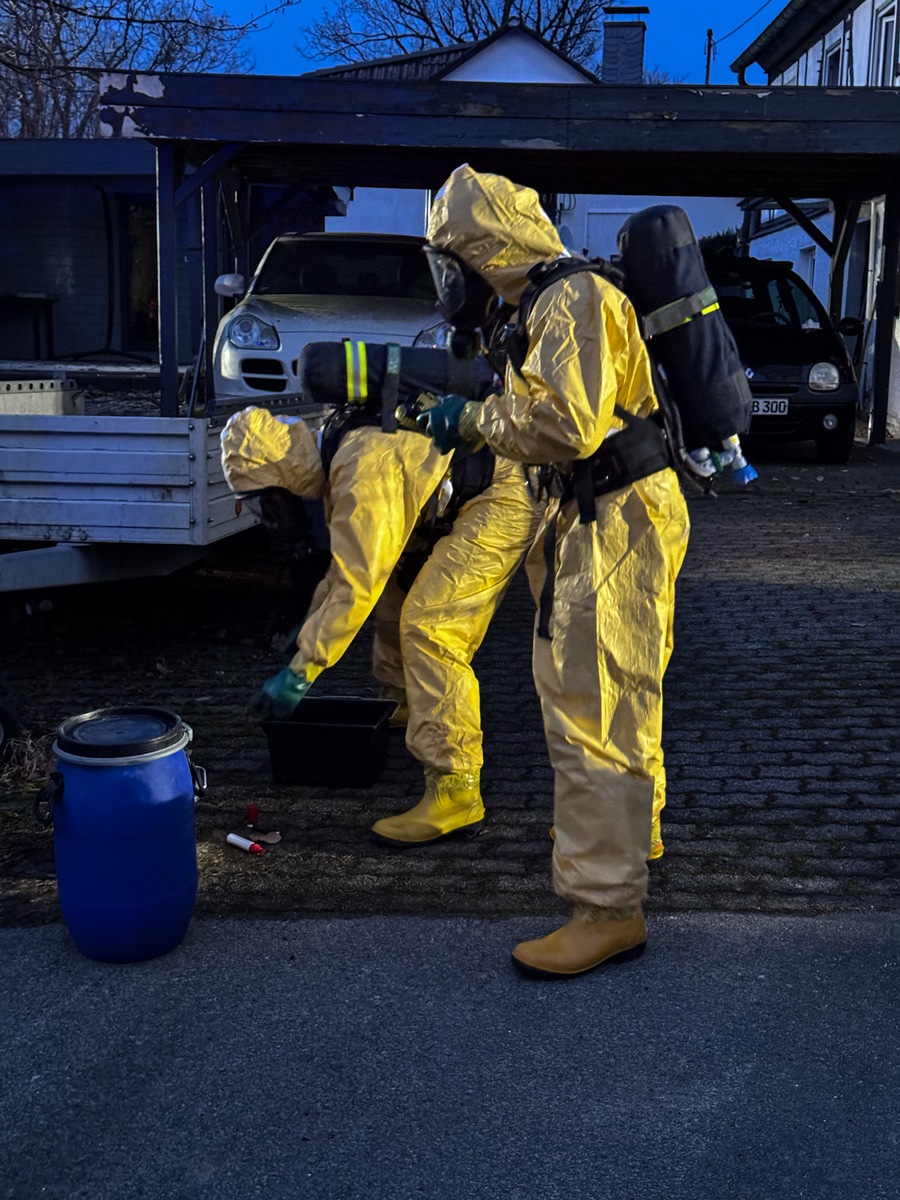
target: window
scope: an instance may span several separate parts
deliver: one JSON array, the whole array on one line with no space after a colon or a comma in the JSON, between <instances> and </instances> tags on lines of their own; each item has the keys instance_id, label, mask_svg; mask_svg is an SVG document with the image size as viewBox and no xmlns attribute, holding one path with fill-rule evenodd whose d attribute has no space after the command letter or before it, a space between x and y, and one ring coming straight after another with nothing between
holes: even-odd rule
<instances>
[{"instance_id":1,"label":"window","mask_svg":"<svg viewBox=\"0 0 900 1200\"><path fill-rule=\"evenodd\" d=\"M814 284L816 257L816 246L812 245L800 249L799 254L799 259L797 267L797 272L804 281L812 287Z\"/></svg>"},{"instance_id":2,"label":"window","mask_svg":"<svg viewBox=\"0 0 900 1200\"><path fill-rule=\"evenodd\" d=\"M426 258L419 244L386 244L374 242L306 241L284 238L274 242L262 264L252 292L257 295L292 294L379 297L434 300L434 286Z\"/></svg>"},{"instance_id":3,"label":"window","mask_svg":"<svg viewBox=\"0 0 900 1200\"><path fill-rule=\"evenodd\" d=\"M765 324L769 321L774 325L790 327L794 329L827 326L828 319L820 303L805 283L785 269L785 264L772 264L749 261L732 266L714 262L707 264L723 315L729 321Z\"/></svg>"},{"instance_id":4,"label":"window","mask_svg":"<svg viewBox=\"0 0 900 1200\"><path fill-rule=\"evenodd\" d=\"M824 86L829 87L835 87L840 85L841 75L841 47L838 45L826 52L824 63L823 82Z\"/></svg>"},{"instance_id":5,"label":"window","mask_svg":"<svg viewBox=\"0 0 900 1200\"><path fill-rule=\"evenodd\" d=\"M896 71L895 62L895 8L892 6L883 10L877 14L874 32L873 55L872 86L880 86L889 87L893 86Z\"/></svg>"}]
</instances>

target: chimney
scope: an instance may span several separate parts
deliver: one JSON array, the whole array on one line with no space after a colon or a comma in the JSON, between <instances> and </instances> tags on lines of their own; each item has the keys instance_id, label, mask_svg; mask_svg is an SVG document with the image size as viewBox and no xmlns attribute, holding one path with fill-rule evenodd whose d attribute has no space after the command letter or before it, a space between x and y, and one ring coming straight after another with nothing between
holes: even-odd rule
<instances>
[{"instance_id":1,"label":"chimney","mask_svg":"<svg viewBox=\"0 0 900 1200\"><path fill-rule=\"evenodd\" d=\"M649 13L649 8L642 6L633 7L610 5L601 10L607 15L604 25L603 49L600 76L602 83L613 84L640 85L644 80L644 44L646 25L643 20L629 19L625 20L617 19L623 17L633 17Z\"/></svg>"}]
</instances>

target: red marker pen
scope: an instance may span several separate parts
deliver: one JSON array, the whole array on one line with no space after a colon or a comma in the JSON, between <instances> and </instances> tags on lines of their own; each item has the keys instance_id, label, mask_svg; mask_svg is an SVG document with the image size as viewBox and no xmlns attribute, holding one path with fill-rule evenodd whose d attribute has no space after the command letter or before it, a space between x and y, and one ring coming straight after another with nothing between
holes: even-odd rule
<instances>
[{"instance_id":1,"label":"red marker pen","mask_svg":"<svg viewBox=\"0 0 900 1200\"><path fill-rule=\"evenodd\" d=\"M260 855L264 853L264 848L259 843L235 834L229 834L226 839L227 843L252 854Z\"/></svg>"}]
</instances>

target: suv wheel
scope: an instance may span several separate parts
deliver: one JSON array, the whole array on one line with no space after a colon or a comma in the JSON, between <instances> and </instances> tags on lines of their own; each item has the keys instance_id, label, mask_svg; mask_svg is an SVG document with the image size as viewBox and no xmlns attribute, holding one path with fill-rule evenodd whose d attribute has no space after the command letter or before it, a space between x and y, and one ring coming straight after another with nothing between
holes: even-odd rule
<instances>
[{"instance_id":1,"label":"suv wheel","mask_svg":"<svg viewBox=\"0 0 900 1200\"><path fill-rule=\"evenodd\" d=\"M849 460L854 446L855 430L855 422L851 421L834 431L820 434L816 439L819 462L829 464L844 464Z\"/></svg>"}]
</instances>

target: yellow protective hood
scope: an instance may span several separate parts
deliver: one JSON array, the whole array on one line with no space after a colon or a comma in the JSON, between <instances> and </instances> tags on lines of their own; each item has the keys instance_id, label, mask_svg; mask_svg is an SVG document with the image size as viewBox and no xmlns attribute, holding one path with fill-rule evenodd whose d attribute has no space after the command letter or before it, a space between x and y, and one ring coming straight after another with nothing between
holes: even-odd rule
<instances>
[{"instance_id":1,"label":"yellow protective hood","mask_svg":"<svg viewBox=\"0 0 900 1200\"><path fill-rule=\"evenodd\" d=\"M294 417L278 417L262 407L249 407L230 417L221 434L221 462L225 478L232 490L241 493L272 487L284 488L295 495L310 499L322 496L326 487L326 479L314 434L302 419Z\"/></svg>"},{"instance_id":2,"label":"yellow protective hood","mask_svg":"<svg viewBox=\"0 0 900 1200\"><path fill-rule=\"evenodd\" d=\"M526 272L537 263L554 259L567 253L557 232L541 206L537 193L532 189L515 184L503 176L477 172L465 163L453 172L435 198L428 225L428 241L435 247L452 250L482 275L498 294L511 303L517 303L528 281Z\"/></svg>"}]
</instances>

